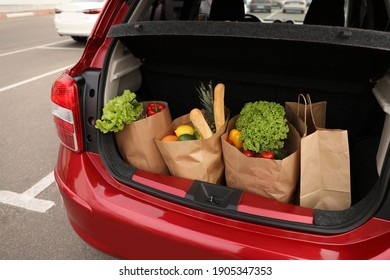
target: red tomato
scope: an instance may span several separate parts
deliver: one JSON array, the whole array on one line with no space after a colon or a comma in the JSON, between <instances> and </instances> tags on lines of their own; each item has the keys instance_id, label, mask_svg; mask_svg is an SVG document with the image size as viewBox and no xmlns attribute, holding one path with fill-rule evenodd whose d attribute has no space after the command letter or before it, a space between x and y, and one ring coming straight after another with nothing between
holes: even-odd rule
<instances>
[{"instance_id":1,"label":"red tomato","mask_svg":"<svg viewBox=\"0 0 390 280\"><path fill-rule=\"evenodd\" d=\"M270 159L274 159L274 153L271 151L263 151L261 154L261 158Z\"/></svg>"},{"instance_id":2,"label":"red tomato","mask_svg":"<svg viewBox=\"0 0 390 280\"><path fill-rule=\"evenodd\" d=\"M247 150L243 150L242 153L247 156L250 157L254 157L254 153L251 151Z\"/></svg>"}]
</instances>

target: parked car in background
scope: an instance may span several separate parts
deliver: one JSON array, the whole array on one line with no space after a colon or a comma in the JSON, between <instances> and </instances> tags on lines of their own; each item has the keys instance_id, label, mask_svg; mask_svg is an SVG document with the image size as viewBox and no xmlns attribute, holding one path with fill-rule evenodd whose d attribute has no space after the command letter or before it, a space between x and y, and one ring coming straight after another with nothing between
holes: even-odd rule
<instances>
[{"instance_id":1,"label":"parked car in background","mask_svg":"<svg viewBox=\"0 0 390 280\"><path fill-rule=\"evenodd\" d=\"M251 0L249 4L249 12L261 11L265 11L269 13L272 11L272 5L273 7L272 0Z\"/></svg>"},{"instance_id":2,"label":"parked car in background","mask_svg":"<svg viewBox=\"0 0 390 280\"><path fill-rule=\"evenodd\" d=\"M73 1L66 3L60 5L55 8L55 12L54 21L57 32L60 36L70 36L76 41L85 41L89 36L104 5L107 0L73 0Z\"/></svg>"},{"instance_id":3,"label":"parked car in background","mask_svg":"<svg viewBox=\"0 0 390 280\"><path fill-rule=\"evenodd\" d=\"M232 5L233 0L214 0L209 9L219 17L199 16L199 0L108 0L86 45L80 61L53 81L51 96L54 124L61 143L54 171L55 177L71 226L87 243L106 253L122 259L363 259L390 259L390 41L388 0L368 1L350 0L345 14L343 1L316 0L309 7L310 17L301 24L246 22L243 6ZM244 167L244 171L235 173L236 179L247 179L258 161L266 165L281 166L268 150L264 159L239 149L241 136L235 132L231 139L224 135L211 145L204 138L177 142L176 125L189 122L188 115L195 108L201 108L200 92L207 92L209 83L224 85L224 103L229 125L235 125L233 117L238 116L248 102L266 101L285 106L289 102L297 102L298 94L309 93L313 102L326 102L326 128L346 132L341 140L348 140L348 149L339 151L340 138L333 138L335 144L326 152L348 158L349 173L335 162L323 180L330 183L340 198L340 181L331 180L340 173L350 179L350 194L344 192L348 205L340 209L323 209L322 205L301 206L301 183L296 172L307 175L300 167L298 157L282 167L293 167L297 180L286 180L294 192L289 200L281 201L266 193L260 194L253 192L261 185L270 190L287 176L285 172L264 172L264 168L255 169L255 190L241 189L245 183L228 184L226 176L214 184L206 178L209 174L222 168ZM144 148L149 142L169 146L171 152L179 152L183 155L176 171L188 170L188 162L193 161L198 165L183 176L176 174L161 163L161 153L155 145ZM218 148L220 144L236 156L225 157L225 151L211 152L220 160L249 160L250 164L224 164L219 161L211 169L199 149ZM136 138L124 133L124 117L134 117L135 121L125 128L136 128ZM261 125L248 120L249 128L261 130L270 129L268 120ZM129 158L129 154L123 152L123 143L143 154ZM316 189L323 201L334 201L327 191ZM300 150L303 139L288 147L294 153ZM151 137L164 123L169 126L164 133ZM152 124L157 119L157 125L138 130L140 123ZM109 131L102 131L97 124L104 120ZM322 2L331 9L324 14L322 6L313 4ZM315 178L308 187L318 186L321 180ZM321 172L321 161L310 165ZM187 145L195 144L199 148L190 152ZM181 131L196 134L186 126ZM137 118L148 112L152 114L144 119ZM159 117L168 115L175 121ZM163 143L165 135L172 141ZM166 163L175 164L168 156ZM224 108L219 101L219 113ZM284 112L278 107L279 117ZM149 169L152 165L162 170ZM304 133L297 136L308 139Z\"/></svg>"},{"instance_id":4,"label":"parked car in background","mask_svg":"<svg viewBox=\"0 0 390 280\"><path fill-rule=\"evenodd\" d=\"M274 6L280 8L282 8L284 5L286 1L287 0L272 0L273 7Z\"/></svg>"},{"instance_id":5,"label":"parked car in background","mask_svg":"<svg viewBox=\"0 0 390 280\"><path fill-rule=\"evenodd\" d=\"M305 11L307 4L305 0L287 0L284 5L283 8L283 13L290 12L296 12L305 13Z\"/></svg>"}]
</instances>

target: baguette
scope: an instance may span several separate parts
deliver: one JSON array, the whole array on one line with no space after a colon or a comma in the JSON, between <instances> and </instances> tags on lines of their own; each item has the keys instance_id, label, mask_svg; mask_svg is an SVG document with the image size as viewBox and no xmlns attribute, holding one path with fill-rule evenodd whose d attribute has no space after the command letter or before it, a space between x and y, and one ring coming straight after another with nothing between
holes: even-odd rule
<instances>
[{"instance_id":1,"label":"baguette","mask_svg":"<svg viewBox=\"0 0 390 280\"><path fill-rule=\"evenodd\" d=\"M204 117L202 113L199 109L195 108L196 109L192 109L190 113L190 119L194 126L197 130L202 138L202 139L206 139L210 138L213 134L213 133Z\"/></svg>"},{"instance_id":2,"label":"baguette","mask_svg":"<svg viewBox=\"0 0 390 280\"><path fill-rule=\"evenodd\" d=\"M217 132L221 129L225 122L225 118L224 97L225 87L223 83L218 83L220 84L217 84L214 90L214 117L215 127Z\"/></svg>"}]
</instances>

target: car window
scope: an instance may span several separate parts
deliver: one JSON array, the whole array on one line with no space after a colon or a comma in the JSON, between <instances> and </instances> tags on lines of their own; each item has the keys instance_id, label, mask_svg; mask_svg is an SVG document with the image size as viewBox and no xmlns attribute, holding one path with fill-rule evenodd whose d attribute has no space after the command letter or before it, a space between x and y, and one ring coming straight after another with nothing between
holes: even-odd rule
<instances>
[{"instance_id":1,"label":"car window","mask_svg":"<svg viewBox=\"0 0 390 280\"><path fill-rule=\"evenodd\" d=\"M254 15L259 18L264 22L284 22L301 24L303 23L311 3L311 1L301 0L264 0L260 1L256 0L245 0L245 9L246 13Z\"/></svg>"},{"instance_id":2,"label":"car window","mask_svg":"<svg viewBox=\"0 0 390 280\"><path fill-rule=\"evenodd\" d=\"M213 5L218 9L218 6L223 7L225 13L236 14L241 13L247 15L242 18L226 18L226 20L249 21L260 21L266 23L288 23L303 24L304 22L312 1L308 0L239 0L235 1L213 0L201 0L196 14L193 13L193 7L189 7L184 0L156 0L150 2L150 8L148 14L144 16L144 20L181 20L185 19L196 20L214 20L210 15ZM347 13L348 0L346 0L344 5L337 8L339 14L342 14L342 19L338 25L344 25L345 20ZM328 12L322 7L318 7L325 16L331 18L330 14L335 12L334 9ZM332 6L326 4L326 8ZM228 6L230 6L232 11L230 12ZM241 5L242 4L241 8L236 5ZM222 4L216 3L212 2L219 2Z\"/></svg>"}]
</instances>

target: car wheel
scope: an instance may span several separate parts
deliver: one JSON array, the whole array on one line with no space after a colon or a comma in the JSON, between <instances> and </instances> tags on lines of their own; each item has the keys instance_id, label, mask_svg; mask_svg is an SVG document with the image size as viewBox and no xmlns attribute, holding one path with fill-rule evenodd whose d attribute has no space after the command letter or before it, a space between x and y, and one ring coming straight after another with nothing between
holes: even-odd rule
<instances>
[{"instance_id":1,"label":"car wheel","mask_svg":"<svg viewBox=\"0 0 390 280\"><path fill-rule=\"evenodd\" d=\"M88 37L76 36L71 36L71 38L77 42L86 42L87 38Z\"/></svg>"}]
</instances>

